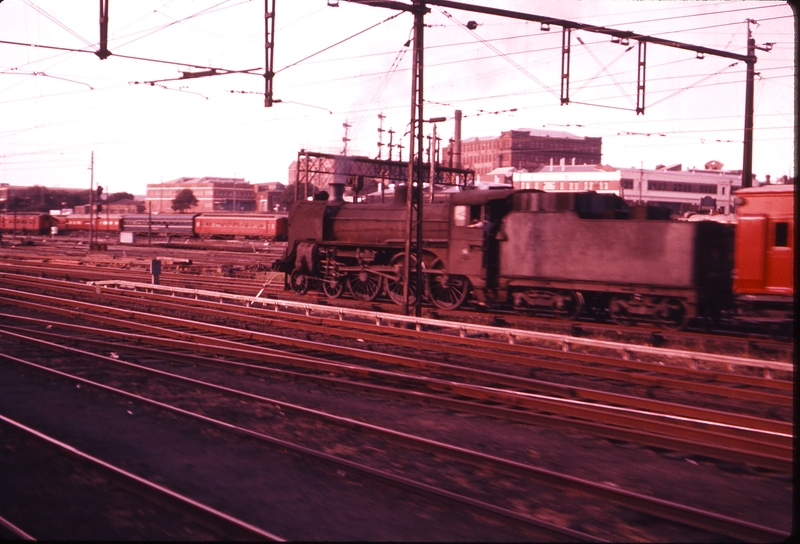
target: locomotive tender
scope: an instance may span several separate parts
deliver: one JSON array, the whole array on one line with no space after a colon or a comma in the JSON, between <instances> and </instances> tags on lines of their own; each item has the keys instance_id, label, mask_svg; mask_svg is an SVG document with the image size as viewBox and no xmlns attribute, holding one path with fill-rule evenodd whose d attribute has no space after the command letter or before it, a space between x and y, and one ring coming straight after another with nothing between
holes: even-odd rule
<instances>
[{"instance_id":1,"label":"locomotive tender","mask_svg":"<svg viewBox=\"0 0 800 544\"><path fill-rule=\"evenodd\" d=\"M733 226L708 222L694 223L663 220L653 208L628 206L618 196L593 193L548 193L532 190L474 190L453 194L446 200L423 205L423 286L409 285L410 297L423 296L440 309L457 309L471 296L482 305L551 314L573 319L586 310L606 312L615 322L649 321L680 329L695 315L714 315L731 303L731 281L733 265ZM354 297L368 302L384 292L397 304L403 303L404 248L407 229L405 191L400 190L391 204L344 203L337 195L326 201L296 201L289 214L288 243L285 256L274 264L276 269L287 273L289 287L301 295L316 283L330 299L341 295L346 286Z\"/></svg>"}]
</instances>

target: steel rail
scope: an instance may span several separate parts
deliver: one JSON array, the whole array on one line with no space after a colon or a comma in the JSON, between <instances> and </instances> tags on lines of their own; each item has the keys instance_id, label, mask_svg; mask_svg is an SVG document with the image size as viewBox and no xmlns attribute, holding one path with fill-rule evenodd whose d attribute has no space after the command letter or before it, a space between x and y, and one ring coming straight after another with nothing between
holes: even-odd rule
<instances>
[{"instance_id":1,"label":"steel rail","mask_svg":"<svg viewBox=\"0 0 800 544\"><path fill-rule=\"evenodd\" d=\"M778 467L785 465L787 460L791 458L791 435L757 435L760 439L753 439L751 431L727 428L728 433L721 434L697 421L689 421L689 426L676 426L675 423L688 422L684 419L663 418L660 414L641 415L630 411L619 411L611 407L549 397L509 393L478 386L460 385L447 381L428 379L340 364L316 358L293 356L271 350L248 346L247 350L241 349L241 345L231 341L214 341L215 347L211 348L199 341L203 339L180 332L181 339L167 343L162 339L138 337L137 341L164 345L173 350L178 347L195 353L202 345L204 350L217 355L306 368L361 378L373 377L377 379L395 381L408 385L416 384L428 389L484 400L576 417L592 421L599 418L607 423L637 429L643 429L669 436L680 436L685 440L691 439L706 444L719 444L745 451L760 458L762 462ZM129 333L103 330L103 334L123 340L129 338ZM94 333L98 330L71 324L58 324L62 327ZM169 332L147 325L148 332L164 335ZM262 372L271 372L261 367L257 367ZM38 321L31 318L20 318L29 321Z\"/></svg>"},{"instance_id":2,"label":"steel rail","mask_svg":"<svg viewBox=\"0 0 800 544\"><path fill-rule=\"evenodd\" d=\"M207 291L112 280L92 283L101 291L105 287L115 287L154 292L162 292L192 296L196 298L205 297L214 300L231 300L250 305L257 304L277 310L281 308L297 310L310 316L312 312L333 314L341 320L346 316L351 319L369 320L378 324L392 323L401 328L410 327L418 331L427 328L437 330L447 330L460 337L470 334L487 334L507 337L512 344L518 338L549 341L562 346L562 350L567 351L577 346L606 349L620 352L629 357L636 355L657 355L667 359L701 362L710 362L733 366L749 366L793 373L793 364L737 357L646 346L638 346L617 342L580 338L559 334L548 333L511 328L479 325L371 311L333 307L310 303L236 295Z\"/></svg>"},{"instance_id":3,"label":"steel rail","mask_svg":"<svg viewBox=\"0 0 800 544\"><path fill-rule=\"evenodd\" d=\"M192 354L183 354L172 351L167 354L170 361L247 372L254 375L279 376L294 380L310 381L343 389L349 389L359 393L367 392L375 395L409 401L493 417L527 424L542 425L560 429L570 429L608 438L718 458L729 461L751 463L781 471L791 470L792 464L791 448L779 448L761 443L749 443L749 450L734 449L730 446L718 446L706 441L716 437L714 433L704 432L698 436L707 442L702 443L682 438L638 430L629 430L619 426L619 418L610 420L611 425L603 424L581 412L561 409L555 406L543 406L544 414L450 398L380 385L350 381L323 375L315 375L245 363L196 356L197 344L180 341L172 341L139 336L135 338L137 345L123 345L116 341L109 342L85 339L81 342L119 352L124 347L125 351L155 358L165 357L165 352L139 346L137 342L156 343L174 350L176 347L191 350ZM263 357L260 353L246 352L240 349L206 348L209 353L219 356L253 359L263 362ZM59 335L38 331L38 336L66 342L70 340ZM108 331L97 331L116 338L130 340L130 334ZM313 368L329 373L335 371L324 366L301 364L300 366ZM666 426L661 424L657 429L664 434ZM550 415L559 411L568 417ZM727 444L732 441L727 437L722 438ZM55 326L63 325L58 322L51 322ZM32 333L28 328L21 332Z\"/></svg>"},{"instance_id":4,"label":"steel rail","mask_svg":"<svg viewBox=\"0 0 800 544\"><path fill-rule=\"evenodd\" d=\"M285 539L216 509L111 464L12 419L0 414L0 422L34 437L83 462L100 469L116 480L123 481L128 485L133 485L150 497L160 502L166 502L176 505L182 509L201 513L194 516L203 525L213 525L224 530L237 537L247 540L263 540L283 542ZM4 355L0 355L4 358L9 359Z\"/></svg>"},{"instance_id":5,"label":"steel rail","mask_svg":"<svg viewBox=\"0 0 800 544\"><path fill-rule=\"evenodd\" d=\"M545 483L588 493L594 496L613 500L617 503L633 509L698 528L722 533L728 536L755 538L769 533L772 538L787 536L784 532L711 512L623 489L617 486L610 486L567 475L425 438L286 402L202 381L152 369L117 359L70 348L71 353L82 355L117 366L123 366L218 392L252 400L281 409L289 410L349 427L365 430L411 444L420 449L437 451L461 460L466 460L477 467L488 466L509 475L529 477ZM50 369L55 372L94 386L103 385L96 382ZM133 394L105 385L104 389L129 395ZM139 395L136 400L159 402ZM31 364L40 369L41 365Z\"/></svg>"},{"instance_id":6,"label":"steel rail","mask_svg":"<svg viewBox=\"0 0 800 544\"><path fill-rule=\"evenodd\" d=\"M696 425L698 420L714 421L714 425L729 425L729 432L747 433L756 431L766 433L791 434L790 425L770 420L703 409L569 386L556 385L540 381L512 377L494 372L469 370L442 363L433 363L413 358L371 352L357 348L348 348L206 323L128 310L124 310L75 301L61 301L71 306L84 308L84 312L64 309L58 310L61 314L76 318L92 319L89 310L122 318L113 322L119 327L131 327L131 321L137 317L167 325L193 328L225 336L233 336L259 342L275 343L295 349L320 351L358 359L457 373L464 376L498 380L502 383L520 385L558 393L565 397L606 402L615 402L624 406L631 406L652 412L662 411L662 418L672 418L674 423L685 424L689 427ZM438 387L445 391L470 391L471 395L517 405L527 405L531 397L515 391L504 391L470 386L449 381L427 380L427 387ZM238 348L237 342L207 337L203 337L202 342ZM29 299L58 303L58 298L27 293L16 293ZM366 372L378 374L384 372L347 365L359 374ZM415 382L419 377L393 373L384 374ZM141 330L151 330L158 334L165 334L164 330L139 323ZM286 352L272 349L265 352L285 358ZM188 334L171 332L179 338L188 338ZM101 321L112 323L111 317L103 317ZM192 340L197 342L202 338L194 336ZM327 361L321 364L334 364ZM690 417L693 421L683 420ZM298 362L296 357L291 361Z\"/></svg>"},{"instance_id":7,"label":"steel rail","mask_svg":"<svg viewBox=\"0 0 800 544\"><path fill-rule=\"evenodd\" d=\"M101 268L89 269L83 265L66 265L62 263L55 263L59 267L55 270L51 269L54 263L50 260L42 266L22 265L7 263L0 263L0 268L11 269L24 276L21 272L27 271L38 274L37 279L48 280L42 275L62 276L71 277L70 273L80 277L84 281L103 281L113 277L116 281L122 273L133 281L147 282L153 277L149 271L150 262L143 264L141 270L121 269L105 269ZM179 286L188 284L195 284L206 288L220 286L221 280L227 279L232 292L250 292L264 283L252 281L252 289L248 291L242 286L230 284L230 278L225 278L220 277L215 280L208 277L166 272L162 272L161 277L162 284ZM49 265L46 272L42 272L42 267ZM64 281L54 279L50 281ZM9 274L4 271L3 275Z\"/></svg>"},{"instance_id":8,"label":"steel rail","mask_svg":"<svg viewBox=\"0 0 800 544\"><path fill-rule=\"evenodd\" d=\"M287 314L287 318L275 318L273 312L251 308L247 310L260 313L243 314L239 311L230 315L241 321L273 326L289 326L286 322L301 321L304 331L353 339L360 341L395 345L438 353L484 359L490 354L492 361L515 364L538 369L547 369L618 380L623 382L691 391L719 396L786 406L793 406L792 395L780 394L727 387L709 383L704 380L715 380L775 389L789 392L793 391L793 382L786 380L767 379L738 374L730 374L713 371L697 370L647 363L591 354L586 354L520 344L508 344L486 339L460 338L425 331L413 332L403 329L390 328L392 335L386 335L387 328L379 325L359 324L351 329L342 329L340 325L349 323L333 319L293 314ZM649 374L636 374L621 370L549 360L540 357L553 357L655 373L673 374L691 378L699 381L690 381ZM192 307L199 307L209 310L228 311L217 302L191 300ZM173 305L174 297L145 293L145 299ZM538 356L533 361L527 356Z\"/></svg>"},{"instance_id":9,"label":"steel rail","mask_svg":"<svg viewBox=\"0 0 800 544\"><path fill-rule=\"evenodd\" d=\"M88 311L93 311L104 314L103 321L111 323L109 315L117 315L116 325L123 328L131 326L131 321L138 317L166 325L193 328L227 337L232 336L259 342L273 343L294 349L309 350L375 362L394 364L408 367L452 373L464 377L554 393L568 399L605 402L649 412L648 417L668 419L677 424L692 427L703 421L712 423L716 426L726 426L731 433L763 433L765 437L772 433L777 436L791 435L791 425L766 419L722 412L571 386L555 384L488 371L467 369L450 364L425 361L419 359L321 343L207 323L128 310L124 310L75 301L66 301L48 296L16 292L20 297L54 303L61 300L72 307L79 306L83 311L61 309L61 313L77 318L92 319ZM446 391L470 391L472 395L479 394L482 398L498 400L515 405L526 405L533 395L521 392L474 386L448 381L429 379L427 383L428 387L437 386ZM237 343L225 340L194 336L192 341L237 347ZM419 380L417 376L387 372L385 375L412 381ZM369 372L379 376L383 371L358 367L358 373ZM285 353L274 350L267 352L285 357ZM607 405L606 410L618 409ZM7 290L0 289L0 295ZM147 325L137 325L146 329Z\"/></svg>"},{"instance_id":10,"label":"steel rail","mask_svg":"<svg viewBox=\"0 0 800 544\"><path fill-rule=\"evenodd\" d=\"M176 287L184 290L186 284L198 284L208 290L221 284L218 281L208 280L182 274L172 274L165 272L162 276L162 287L169 285L177 286ZM92 283L100 284L111 281L119 281L120 272L117 270L117 276L113 280L103 279L113 275L113 272L92 274L85 271L85 267L76 266L71 268L77 273L82 273L83 277L93 276ZM788 348L785 344L775 340L755 339L754 340L742 339L738 337L729 337L729 341L736 341L745 342L744 348L746 351L749 346L746 342L754 341L759 345L769 346L774 344L777 349L784 349ZM239 296L248 296L245 287L244 289L239 282L234 289L227 285L223 285L222 290L229 294ZM283 296L283 289L277 290L264 289L262 282L253 282L253 291L260 287L262 291L261 295L265 293L269 296ZM599 328L599 330L607 330L607 327L596 324L582 322L575 324L584 329L588 327L593 328ZM650 331L651 334L656 334L662 338L674 336L666 331ZM139 279L142 276L148 276L145 280L150 277L147 273L135 272L130 273ZM639 328L634 328L633 331L639 334L646 332ZM22 272L19 266L12 266L8 266L18 272ZM30 265L29 268L41 274L40 270L36 267ZM394 308L394 305L388 304L388 310L390 314ZM512 337L508 339L512 344L515 338ZM770 368L765 368L767 373L771 372ZM575 335L561 335L561 336L572 337ZM326 304L325 299L320 304ZM704 339L709 335L702 335ZM193 288L192 292L199 289ZM569 349L568 343L565 347ZM377 304L373 302L373 307ZM51 272L55 275L56 271ZM217 293L220 291L212 291ZM627 356L631 355L626 353Z\"/></svg>"},{"instance_id":11,"label":"steel rail","mask_svg":"<svg viewBox=\"0 0 800 544\"><path fill-rule=\"evenodd\" d=\"M581 532L555 525L545 521L426 484L379 470L269 435L216 419L110 386L28 361L0 353L0 358L68 379L149 405L226 429L250 437L258 439L273 446L316 458L339 467L343 467L403 488L410 489L422 495L431 496L463 506L467 506L484 515L488 514L517 522L521 522L548 531L549 535L564 536L583 541L598 542L603 540Z\"/></svg>"},{"instance_id":12,"label":"steel rail","mask_svg":"<svg viewBox=\"0 0 800 544\"><path fill-rule=\"evenodd\" d=\"M4 528L10 532L15 536L15 539L24 540L35 541L36 539L21 529L4 518L0 516L0 527Z\"/></svg>"},{"instance_id":13,"label":"steel rail","mask_svg":"<svg viewBox=\"0 0 800 544\"><path fill-rule=\"evenodd\" d=\"M264 325L279 325L288 321L303 321L305 331L331 333L331 326L337 326L336 335L365 341L370 340L416 348L482 358L490 351L494 360L584 375L590 375L630 382L678 389L778 404L791 405L792 400L790 396L719 386L707 381L718 381L775 389L791 392L794 386L793 381L756 377L744 374L733 374L716 371L693 369L654 363L556 349L517 343L512 344L487 339L464 337L460 338L428 331L411 331L399 328L391 328L392 335L385 335L387 327L368 323L354 323L337 319L288 313L283 313L283 317L273 317L275 312L247 306L248 314L237 313L240 320L256 321ZM538 358L534 361L519 354L592 362L589 366ZM191 306L217 309L223 303L205 300L188 299ZM173 301L175 297L166 295L136 291L139 296L163 302ZM599 367L593 365L604 365L645 372L639 374ZM669 374L691 378L698 381L666 378L658 374ZM71 284L76 291L86 292L80 284ZM355 330L343 330L340 325L351 324ZM23 282L29 285L36 286L36 282ZM259 315L258 320L254 320L252 315ZM371 330L375 335L365 333ZM512 355L499 355L508 352Z\"/></svg>"}]
</instances>

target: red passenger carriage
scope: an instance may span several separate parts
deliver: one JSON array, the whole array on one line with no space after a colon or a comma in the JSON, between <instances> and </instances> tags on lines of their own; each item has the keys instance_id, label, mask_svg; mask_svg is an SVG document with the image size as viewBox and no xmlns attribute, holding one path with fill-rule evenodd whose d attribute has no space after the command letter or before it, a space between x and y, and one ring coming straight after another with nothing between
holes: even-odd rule
<instances>
[{"instance_id":1,"label":"red passenger carriage","mask_svg":"<svg viewBox=\"0 0 800 544\"><path fill-rule=\"evenodd\" d=\"M5 212L0 215L0 231L36 234L49 234L51 227L59 226L58 220L54 217L45 213L23 213Z\"/></svg>"},{"instance_id":2,"label":"red passenger carriage","mask_svg":"<svg viewBox=\"0 0 800 544\"><path fill-rule=\"evenodd\" d=\"M79 232L84 231L89 232L92 218L93 220L92 229L97 232L119 232L121 227L121 215L109 215L103 214L91 216L88 214L72 214L62 218L60 229L66 232Z\"/></svg>"},{"instance_id":3,"label":"red passenger carriage","mask_svg":"<svg viewBox=\"0 0 800 544\"><path fill-rule=\"evenodd\" d=\"M742 189L736 192L738 221L736 236L734 259L735 263L733 285L741 313L762 319L783 320L793 315L794 275L794 187L790 185L772 185Z\"/></svg>"},{"instance_id":4,"label":"red passenger carriage","mask_svg":"<svg viewBox=\"0 0 800 544\"><path fill-rule=\"evenodd\" d=\"M287 232L287 218L281 215L269 214L232 214L200 214L194 218L194 235L202 237L232 238L237 237L267 239L285 239Z\"/></svg>"}]
</instances>

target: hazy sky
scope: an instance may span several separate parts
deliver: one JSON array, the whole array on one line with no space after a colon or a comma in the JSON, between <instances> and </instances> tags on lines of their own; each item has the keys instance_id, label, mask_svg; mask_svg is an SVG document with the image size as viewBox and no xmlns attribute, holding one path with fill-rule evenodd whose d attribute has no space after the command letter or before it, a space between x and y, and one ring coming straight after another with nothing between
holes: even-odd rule
<instances>
[{"instance_id":1,"label":"hazy sky","mask_svg":"<svg viewBox=\"0 0 800 544\"><path fill-rule=\"evenodd\" d=\"M384 130L393 129L407 160L411 94L411 14L339 1L339 7L328 7L329 0L276 0L274 97L283 102L264 108L264 1L257 0L109 0L109 49L114 55L103 61L93 54L0 43L0 184L89 187L92 150L95 182L112 190L144 194L146 184L188 176L241 177L252 183L287 180L289 165L301 150L341 153L347 122L348 153L377 157L380 113ZM648 43L646 62L645 115L635 115L638 48L611 42L609 35L572 31L569 105L560 105L562 38L560 26L544 32L538 24L431 6L425 31L425 117L449 117L437 127L444 142L452 136L454 110L463 110L463 137L495 137L505 130L521 128L549 129L603 139L603 163L618 167L653 168L659 164L701 168L710 160L721 161L726 169L742 168L745 63ZM473 0L466 2L603 26L746 55L748 19L757 45L774 42L771 52L757 51L753 172L761 179L794 174L795 24L793 11L786 3L777 1ZM99 41L98 0L0 0L0 41L95 51ZM240 74L143 84L150 81L178 78L201 67L255 71L257 75ZM473 31L465 27L470 20L478 24Z\"/></svg>"}]
</instances>

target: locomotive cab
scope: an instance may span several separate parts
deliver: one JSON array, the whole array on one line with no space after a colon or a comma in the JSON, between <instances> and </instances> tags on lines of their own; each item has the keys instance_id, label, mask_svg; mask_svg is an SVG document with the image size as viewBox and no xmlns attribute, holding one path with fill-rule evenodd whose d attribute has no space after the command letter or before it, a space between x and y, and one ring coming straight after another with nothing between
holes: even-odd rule
<instances>
[{"instance_id":1,"label":"locomotive cab","mask_svg":"<svg viewBox=\"0 0 800 544\"><path fill-rule=\"evenodd\" d=\"M449 273L469 277L480 301L484 301L487 295L493 298L497 287L499 238L504 236L501 232L502 221L511 208L511 199L515 191L506 190L472 191L451 196L451 203L449 266Z\"/></svg>"}]
</instances>

